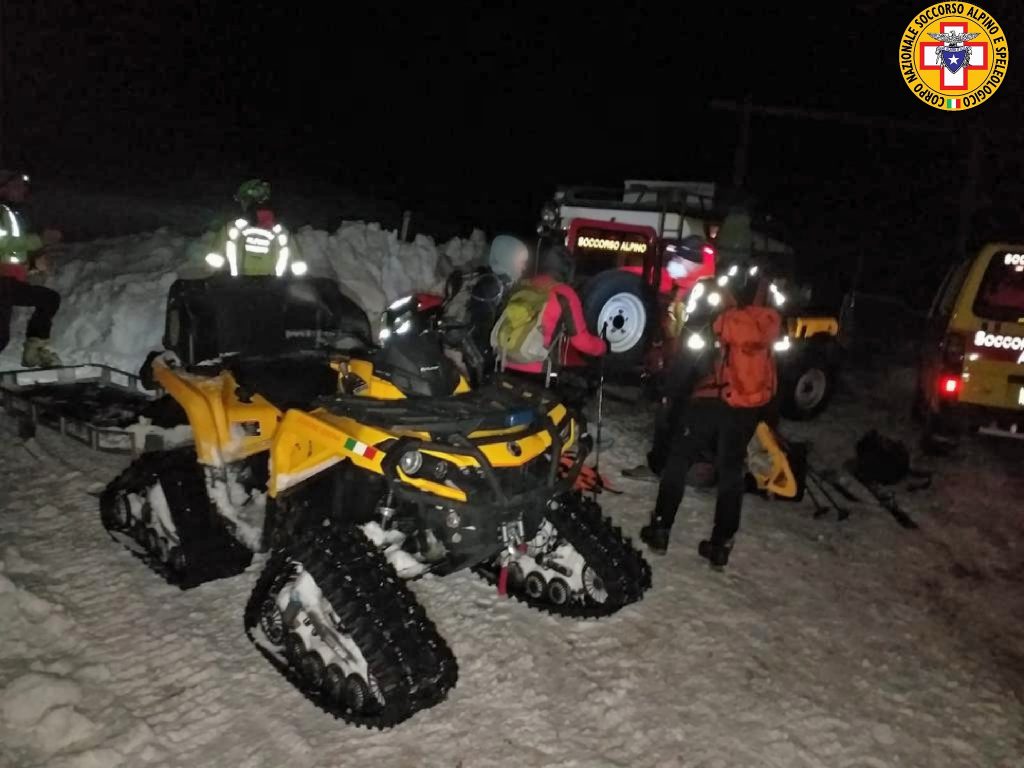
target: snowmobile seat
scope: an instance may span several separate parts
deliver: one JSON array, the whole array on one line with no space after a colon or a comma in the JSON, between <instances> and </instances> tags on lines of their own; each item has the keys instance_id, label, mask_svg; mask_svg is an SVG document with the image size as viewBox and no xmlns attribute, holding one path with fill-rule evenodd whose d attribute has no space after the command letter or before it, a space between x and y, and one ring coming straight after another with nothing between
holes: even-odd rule
<instances>
[{"instance_id":1,"label":"snowmobile seat","mask_svg":"<svg viewBox=\"0 0 1024 768\"><path fill-rule=\"evenodd\" d=\"M330 365L326 357L313 355L309 356L296 355L276 359L258 358L233 358L226 364L238 384L238 397L244 401L255 394L259 394L282 411L292 408L304 409L320 397L337 393L338 373Z\"/></svg>"}]
</instances>

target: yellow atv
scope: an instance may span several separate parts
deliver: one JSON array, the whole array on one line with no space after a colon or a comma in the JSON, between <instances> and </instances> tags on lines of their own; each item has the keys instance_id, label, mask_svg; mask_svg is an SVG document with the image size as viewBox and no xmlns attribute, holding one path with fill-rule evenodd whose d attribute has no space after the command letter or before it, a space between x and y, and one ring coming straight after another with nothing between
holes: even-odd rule
<instances>
[{"instance_id":1,"label":"yellow atv","mask_svg":"<svg viewBox=\"0 0 1024 768\"><path fill-rule=\"evenodd\" d=\"M355 724L385 728L443 700L457 679L457 665L448 647L404 581L430 571L440 576L469 566L527 604L566 616L603 616L639 599L650 584L649 566L596 505L571 487L590 447L583 421L546 392L503 381L473 393L442 351L438 330L411 313L385 327L382 347L362 342L341 352L336 311L320 311L307 292L296 301L297 281L242 290L282 292L279 337L293 340L267 356L270 302L264 308L259 337L244 345L245 331L234 327L233 353L200 360L189 352L199 347L194 331L229 306L240 285L214 277L173 293L165 353L151 361L152 377L184 411L194 434L194 448L143 455L106 488L100 502L103 525L173 583L185 588L245 570L255 552L270 552L245 611L245 630L256 646L289 680L324 711Z\"/></svg>"}]
</instances>

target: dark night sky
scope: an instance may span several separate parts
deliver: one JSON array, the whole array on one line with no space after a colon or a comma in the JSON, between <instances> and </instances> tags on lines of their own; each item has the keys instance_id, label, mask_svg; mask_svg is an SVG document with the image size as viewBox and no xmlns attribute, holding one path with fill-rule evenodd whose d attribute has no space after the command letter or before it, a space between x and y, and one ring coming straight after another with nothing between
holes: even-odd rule
<instances>
[{"instance_id":1,"label":"dark night sky","mask_svg":"<svg viewBox=\"0 0 1024 768\"><path fill-rule=\"evenodd\" d=\"M475 220L492 227L529 227L537 205L557 182L619 182L624 177L727 179L737 132L735 116L708 111L711 97L737 98L748 92L762 102L959 125L958 138L767 118L754 120L749 185L793 230L801 249L835 250L843 256L886 243L950 239L966 133L982 123L990 135L984 185L1019 200L1022 71L1013 56L1024 42L1021 5L1007 0L985 4L1007 30L1011 51L1009 77L991 104L960 114L944 114L917 103L898 76L897 51L901 30L924 3L861 2L803 13L778 4L621 3L612 13L594 3L510 3L497 10L451 4L337 4L337 12L311 11L297 3L106 0L5 0L6 158L51 175L103 178L107 183L187 185L257 174L279 181L279 191L316 180L426 208L458 210L458 221Z\"/></svg>"}]
</instances>

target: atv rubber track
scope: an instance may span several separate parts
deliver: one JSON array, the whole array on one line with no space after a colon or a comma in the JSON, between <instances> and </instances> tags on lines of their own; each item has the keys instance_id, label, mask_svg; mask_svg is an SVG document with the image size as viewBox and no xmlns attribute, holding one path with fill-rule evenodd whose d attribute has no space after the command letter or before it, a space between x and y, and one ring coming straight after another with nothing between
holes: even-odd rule
<instances>
[{"instance_id":1,"label":"atv rubber track","mask_svg":"<svg viewBox=\"0 0 1024 768\"><path fill-rule=\"evenodd\" d=\"M402 722L419 711L441 703L457 682L458 668L454 656L413 593L360 529L335 525L302 535L299 540L272 554L253 591L245 610L244 625L247 636L266 658L314 705L336 718L362 727L384 729ZM298 668L258 643L254 634L265 599L278 592L297 562L311 575L339 618L338 629L356 641L384 698L384 704L374 713L356 712L311 686Z\"/></svg>"},{"instance_id":2,"label":"atv rubber track","mask_svg":"<svg viewBox=\"0 0 1024 768\"><path fill-rule=\"evenodd\" d=\"M252 552L233 537L229 524L214 509L208 497L202 471L196 459L194 449L186 448L146 453L134 461L116 478L108 484L100 496L101 521L111 537L123 543L115 533L133 539L146 553L124 546L170 583L184 590L195 587L203 583L240 574L252 563ZM148 550L133 530L118 524L114 510L130 494L146 495L147 490L158 483L162 486L184 559L184 569L176 569Z\"/></svg>"},{"instance_id":3,"label":"atv rubber track","mask_svg":"<svg viewBox=\"0 0 1024 768\"><path fill-rule=\"evenodd\" d=\"M525 593L522 585L508 584L508 594L533 608L555 615L576 618L598 618L611 615L630 603L637 602L651 586L651 568L642 555L610 520L602 515L600 505L575 491L567 502L545 512L545 516L561 537L571 544L603 581L608 597L602 604L588 599L585 603L571 602L559 605L542 598L534 598ZM494 564L478 565L474 570L491 584L497 584L500 569Z\"/></svg>"}]
</instances>

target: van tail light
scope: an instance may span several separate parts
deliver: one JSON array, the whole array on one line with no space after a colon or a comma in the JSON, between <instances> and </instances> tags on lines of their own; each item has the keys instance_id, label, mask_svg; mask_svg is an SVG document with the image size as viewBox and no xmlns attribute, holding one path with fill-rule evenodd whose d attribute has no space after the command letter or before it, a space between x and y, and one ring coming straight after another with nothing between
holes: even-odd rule
<instances>
[{"instance_id":1,"label":"van tail light","mask_svg":"<svg viewBox=\"0 0 1024 768\"><path fill-rule=\"evenodd\" d=\"M960 372L963 368L965 352L965 337L959 334L951 333L945 336L942 345L942 359L943 367Z\"/></svg>"},{"instance_id":2,"label":"van tail light","mask_svg":"<svg viewBox=\"0 0 1024 768\"><path fill-rule=\"evenodd\" d=\"M962 377L958 375L943 374L939 377L938 386L938 394L940 398L947 399L957 399L961 392L963 381Z\"/></svg>"}]
</instances>

